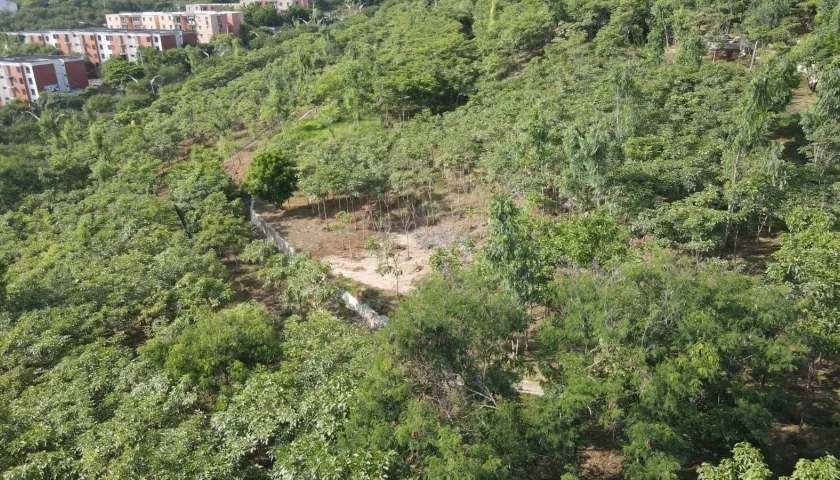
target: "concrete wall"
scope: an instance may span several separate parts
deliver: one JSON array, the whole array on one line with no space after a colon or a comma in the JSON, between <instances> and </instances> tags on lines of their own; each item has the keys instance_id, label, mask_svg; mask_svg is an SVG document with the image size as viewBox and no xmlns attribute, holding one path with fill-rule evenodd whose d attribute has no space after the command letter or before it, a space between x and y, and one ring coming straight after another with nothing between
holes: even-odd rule
<instances>
[{"instance_id":1,"label":"concrete wall","mask_svg":"<svg viewBox=\"0 0 840 480\"><path fill-rule=\"evenodd\" d=\"M386 315L380 315L367 304L361 302L354 296L345 290L341 290L340 296L346 307L360 316L367 324L369 328L374 329L380 328L386 324L388 319ZM253 198L250 207L250 219L255 228L266 238L271 240L278 251L291 255L296 254L296 250L267 222L255 211Z\"/></svg>"},{"instance_id":2,"label":"concrete wall","mask_svg":"<svg viewBox=\"0 0 840 480\"><path fill-rule=\"evenodd\" d=\"M109 28L122 28L123 26L122 20L123 16L122 14L107 14L106 17L106 26Z\"/></svg>"}]
</instances>

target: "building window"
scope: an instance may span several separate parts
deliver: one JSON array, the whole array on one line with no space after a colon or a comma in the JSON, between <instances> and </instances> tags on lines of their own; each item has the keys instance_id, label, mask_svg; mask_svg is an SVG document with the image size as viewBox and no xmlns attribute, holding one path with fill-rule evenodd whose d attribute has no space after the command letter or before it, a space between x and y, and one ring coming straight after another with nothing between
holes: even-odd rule
<instances>
[{"instance_id":1,"label":"building window","mask_svg":"<svg viewBox=\"0 0 840 480\"><path fill-rule=\"evenodd\" d=\"M26 72L28 73L32 72L31 71L30 67L26 66L28 67L25 67Z\"/></svg>"},{"instance_id":2,"label":"building window","mask_svg":"<svg viewBox=\"0 0 840 480\"><path fill-rule=\"evenodd\" d=\"M30 89L31 96L32 94L33 96L36 95L36 91L34 89Z\"/></svg>"},{"instance_id":3,"label":"building window","mask_svg":"<svg viewBox=\"0 0 840 480\"><path fill-rule=\"evenodd\" d=\"M102 36L100 35L97 36L100 41L102 40Z\"/></svg>"},{"instance_id":4,"label":"building window","mask_svg":"<svg viewBox=\"0 0 840 480\"><path fill-rule=\"evenodd\" d=\"M53 39L58 40L59 37L58 34L53 34Z\"/></svg>"},{"instance_id":5,"label":"building window","mask_svg":"<svg viewBox=\"0 0 840 480\"><path fill-rule=\"evenodd\" d=\"M27 79L29 84L32 85L33 85L33 80L30 78Z\"/></svg>"}]
</instances>

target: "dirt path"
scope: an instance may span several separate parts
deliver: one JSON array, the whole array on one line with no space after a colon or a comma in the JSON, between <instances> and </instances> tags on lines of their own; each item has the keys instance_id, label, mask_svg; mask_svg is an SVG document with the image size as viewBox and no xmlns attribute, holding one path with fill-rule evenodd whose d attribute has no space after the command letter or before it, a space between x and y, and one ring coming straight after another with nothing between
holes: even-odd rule
<instances>
[{"instance_id":1,"label":"dirt path","mask_svg":"<svg viewBox=\"0 0 840 480\"><path fill-rule=\"evenodd\" d=\"M803 78L799 86L793 90L791 100L785 110L786 113L793 114L800 114L806 110L815 100L815 94L811 92L808 86L807 78Z\"/></svg>"}]
</instances>

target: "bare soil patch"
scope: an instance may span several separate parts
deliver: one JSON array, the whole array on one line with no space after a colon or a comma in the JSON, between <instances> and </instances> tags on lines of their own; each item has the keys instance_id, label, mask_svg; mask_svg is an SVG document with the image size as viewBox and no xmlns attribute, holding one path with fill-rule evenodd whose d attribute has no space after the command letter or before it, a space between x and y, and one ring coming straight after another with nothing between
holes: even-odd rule
<instances>
[{"instance_id":1,"label":"bare soil patch","mask_svg":"<svg viewBox=\"0 0 840 480\"><path fill-rule=\"evenodd\" d=\"M801 370L778 376L768 383L767 390L776 399L769 405L778 423L771 426L766 439L768 448L766 453L767 461L773 471L785 475L791 474L798 458L814 459L829 454L840 457L840 417L837 412L840 411L840 364L823 359L816 367L810 385L807 379L807 365L802 365Z\"/></svg>"},{"instance_id":2,"label":"bare soil patch","mask_svg":"<svg viewBox=\"0 0 840 480\"><path fill-rule=\"evenodd\" d=\"M239 185L245 177L249 165L258 147L258 142L253 140L243 139L242 143L238 148L237 152L233 153L222 165L222 169L233 179L235 184Z\"/></svg>"},{"instance_id":3,"label":"bare soil patch","mask_svg":"<svg viewBox=\"0 0 840 480\"><path fill-rule=\"evenodd\" d=\"M475 243L480 243L485 227L485 216L482 212L487 198L476 192L467 194L443 193L436 198L434 220L401 221L404 208L395 200L386 205L382 202L365 202L359 199L333 198L317 206L301 195L294 196L282 210L258 201L255 208L294 248L308 252L330 264L334 274L385 292L396 294L407 292L430 273L429 261L436 248L471 239ZM364 248L365 240L372 236L383 242L389 239L396 248L396 266L402 275L377 273L378 259ZM335 215L340 212L348 212L350 222L341 222Z\"/></svg>"},{"instance_id":4,"label":"bare soil patch","mask_svg":"<svg viewBox=\"0 0 840 480\"><path fill-rule=\"evenodd\" d=\"M580 452L581 465L580 478L587 480L610 480L620 478L623 470L621 457L616 450L592 447L587 447Z\"/></svg>"},{"instance_id":5,"label":"bare soil patch","mask_svg":"<svg viewBox=\"0 0 840 480\"><path fill-rule=\"evenodd\" d=\"M255 146L251 148L243 150L233 154L228 160L223 163L222 168L234 181L237 186L243 181L247 172L247 169L255 153Z\"/></svg>"},{"instance_id":6,"label":"bare soil patch","mask_svg":"<svg viewBox=\"0 0 840 480\"><path fill-rule=\"evenodd\" d=\"M814 459L830 454L837 456L840 451L840 428L832 427L814 427L785 424L774 424L771 429L769 444L772 454L768 459L768 464L772 466L774 472L785 475L789 475L795 466L796 461L801 458Z\"/></svg>"}]
</instances>

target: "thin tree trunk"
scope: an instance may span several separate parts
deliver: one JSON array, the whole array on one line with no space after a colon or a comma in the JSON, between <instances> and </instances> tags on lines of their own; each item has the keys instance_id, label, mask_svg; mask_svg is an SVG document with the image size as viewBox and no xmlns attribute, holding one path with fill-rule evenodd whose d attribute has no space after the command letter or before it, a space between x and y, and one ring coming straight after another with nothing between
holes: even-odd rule
<instances>
[{"instance_id":1,"label":"thin tree trunk","mask_svg":"<svg viewBox=\"0 0 840 480\"><path fill-rule=\"evenodd\" d=\"M802 401L802 404L800 420L798 428L798 437L800 441L804 424L805 416L808 409L808 403L810 399L812 388L813 377L818 364L821 360L821 352L813 361L808 363L808 371L806 389L805 395Z\"/></svg>"},{"instance_id":2,"label":"thin tree trunk","mask_svg":"<svg viewBox=\"0 0 840 480\"><path fill-rule=\"evenodd\" d=\"M733 164L733 168L731 180L731 195L734 197L737 180L737 173L742 154L743 147L739 146ZM725 248L731 229L732 215L734 211L734 200L730 199L727 210L727 223L723 243L721 249Z\"/></svg>"}]
</instances>

